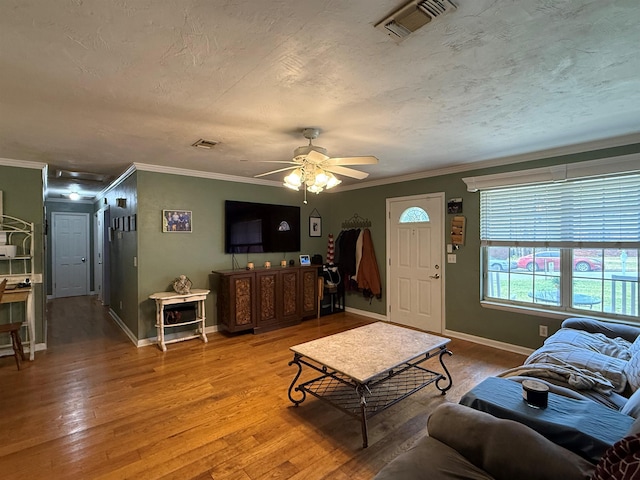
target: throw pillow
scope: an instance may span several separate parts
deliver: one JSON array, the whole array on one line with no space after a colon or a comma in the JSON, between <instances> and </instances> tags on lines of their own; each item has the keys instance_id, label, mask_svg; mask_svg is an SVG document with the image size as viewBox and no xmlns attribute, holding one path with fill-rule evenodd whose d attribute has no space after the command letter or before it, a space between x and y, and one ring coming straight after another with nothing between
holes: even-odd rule
<instances>
[{"instance_id":1,"label":"throw pillow","mask_svg":"<svg viewBox=\"0 0 640 480\"><path fill-rule=\"evenodd\" d=\"M640 389L640 352L636 352L627 363L624 368L624 372L627 378L627 381L631 388L634 392Z\"/></svg>"},{"instance_id":2,"label":"throw pillow","mask_svg":"<svg viewBox=\"0 0 640 480\"><path fill-rule=\"evenodd\" d=\"M629 351L630 349L630 355L632 356L636 354L638 352L640 352L640 334L636 339L631 345Z\"/></svg>"},{"instance_id":3,"label":"throw pillow","mask_svg":"<svg viewBox=\"0 0 640 480\"><path fill-rule=\"evenodd\" d=\"M636 418L640 418L640 390L636 390L627 401L620 411L620 413Z\"/></svg>"},{"instance_id":4,"label":"throw pillow","mask_svg":"<svg viewBox=\"0 0 640 480\"><path fill-rule=\"evenodd\" d=\"M607 450L598 463L594 472L591 478L593 480L632 480L640 478L640 434L624 437Z\"/></svg>"}]
</instances>

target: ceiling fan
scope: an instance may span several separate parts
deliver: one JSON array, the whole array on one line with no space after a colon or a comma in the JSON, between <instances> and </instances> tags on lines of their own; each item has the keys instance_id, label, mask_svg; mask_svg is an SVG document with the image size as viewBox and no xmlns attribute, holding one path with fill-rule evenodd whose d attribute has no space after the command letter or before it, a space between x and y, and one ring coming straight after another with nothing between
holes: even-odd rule
<instances>
[{"instance_id":1,"label":"ceiling fan","mask_svg":"<svg viewBox=\"0 0 640 480\"><path fill-rule=\"evenodd\" d=\"M291 166L256 175L255 178L266 176L276 173L291 170L293 171L284 178L284 186L297 191L302 187L307 191L318 194L325 189L331 188L342 182L334 174L342 175L361 180L367 177L368 173L353 169L345 166L377 164L379 160L373 156L345 157L329 157L325 148L311 144L312 140L316 139L320 132L318 128L304 128L302 132L304 137L309 140L309 145L295 148L293 159L289 161L273 161L268 163L285 163Z\"/></svg>"}]
</instances>

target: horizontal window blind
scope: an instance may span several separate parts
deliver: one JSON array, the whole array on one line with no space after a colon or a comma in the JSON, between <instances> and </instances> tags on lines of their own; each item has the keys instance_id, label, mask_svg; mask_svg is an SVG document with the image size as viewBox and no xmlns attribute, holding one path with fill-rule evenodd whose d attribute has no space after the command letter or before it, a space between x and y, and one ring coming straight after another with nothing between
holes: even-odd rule
<instances>
[{"instance_id":1,"label":"horizontal window blind","mask_svg":"<svg viewBox=\"0 0 640 480\"><path fill-rule=\"evenodd\" d=\"M518 245L570 247L575 246L636 246L640 239L640 174L622 176L582 179L563 182L511 187L480 192L481 202L480 234L482 245Z\"/></svg>"}]
</instances>

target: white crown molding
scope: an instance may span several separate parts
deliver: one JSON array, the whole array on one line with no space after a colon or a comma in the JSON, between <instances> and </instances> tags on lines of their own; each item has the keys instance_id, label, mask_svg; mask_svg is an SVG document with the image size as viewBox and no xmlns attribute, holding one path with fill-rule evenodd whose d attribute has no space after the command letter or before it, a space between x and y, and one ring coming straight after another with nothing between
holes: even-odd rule
<instances>
[{"instance_id":1,"label":"white crown molding","mask_svg":"<svg viewBox=\"0 0 640 480\"><path fill-rule=\"evenodd\" d=\"M280 187L282 186L282 182L223 174L213 172L209 172L171 167L154 165L139 163L134 163L135 169L142 171L147 171L159 173L165 173L169 174L211 179L241 183L246 183L258 185L275 186Z\"/></svg>"},{"instance_id":2,"label":"white crown molding","mask_svg":"<svg viewBox=\"0 0 640 480\"><path fill-rule=\"evenodd\" d=\"M43 169L47 168L47 164L38 162L27 161L5 158L0 158L0 166L6 166L23 168L43 170Z\"/></svg>"},{"instance_id":3,"label":"white crown molding","mask_svg":"<svg viewBox=\"0 0 640 480\"><path fill-rule=\"evenodd\" d=\"M365 182L361 182L357 184L335 187L341 191L347 191L415 180L495 167L506 165L550 158L630 145L640 143L640 133L633 134L560 147L517 155L479 161L478 162L462 164L410 174Z\"/></svg>"},{"instance_id":4,"label":"white crown molding","mask_svg":"<svg viewBox=\"0 0 640 480\"><path fill-rule=\"evenodd\" d=\"M105 188L96 195L94 201L96 201L103 197L111 190L120 184L124 181L136 171L135 164L132 164L119 176Z\"/></svg>"},{"instance_id":5,"label":"white crown molding","mask_svg":"<svg viewBox=\"0 0 640 480\"><path fill-rule=\"evenodd\" d=\"M448 167L423 171L405 175L347 185L340 185L322 193L335 193L434 177L530 161L611 148L640 143L640 133L628 135L539 151L529 153L455 165ZM210 172L173 167L161 166L135 162L122 174L95 197L100 198L131 175L135 170L186 176L249 184L278 187L282 187L282 182Z\"/></svg>"}]
</instances>

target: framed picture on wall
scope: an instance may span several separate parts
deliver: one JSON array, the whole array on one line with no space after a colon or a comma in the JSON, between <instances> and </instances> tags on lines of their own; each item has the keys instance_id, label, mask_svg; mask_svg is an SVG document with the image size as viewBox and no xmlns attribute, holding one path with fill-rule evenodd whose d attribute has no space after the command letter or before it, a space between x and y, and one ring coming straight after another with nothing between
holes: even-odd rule
<instances>
[{"instance_id":1,"label":"framed picture on wall","mask_svg":"<svg viewBox=\"0 0 640 480\"><path fill-rule=\"evenodd\" d=\"M312 237L321 237L322 235L322 223L321 225L322 220L321 217L309 217L309 236Z\"/></svg>"},{"instance_id":2,"label":"framed picture on wall","mask_svg":"<svg viewBox=\"0 0 640 480\"><path fill-rule=\"evenodd\" d=\"M171 209L169 210L163 210L162 213L163 218L162 229L164 233L192 233L192 211Z\"/></svg>"}]
</instances>

